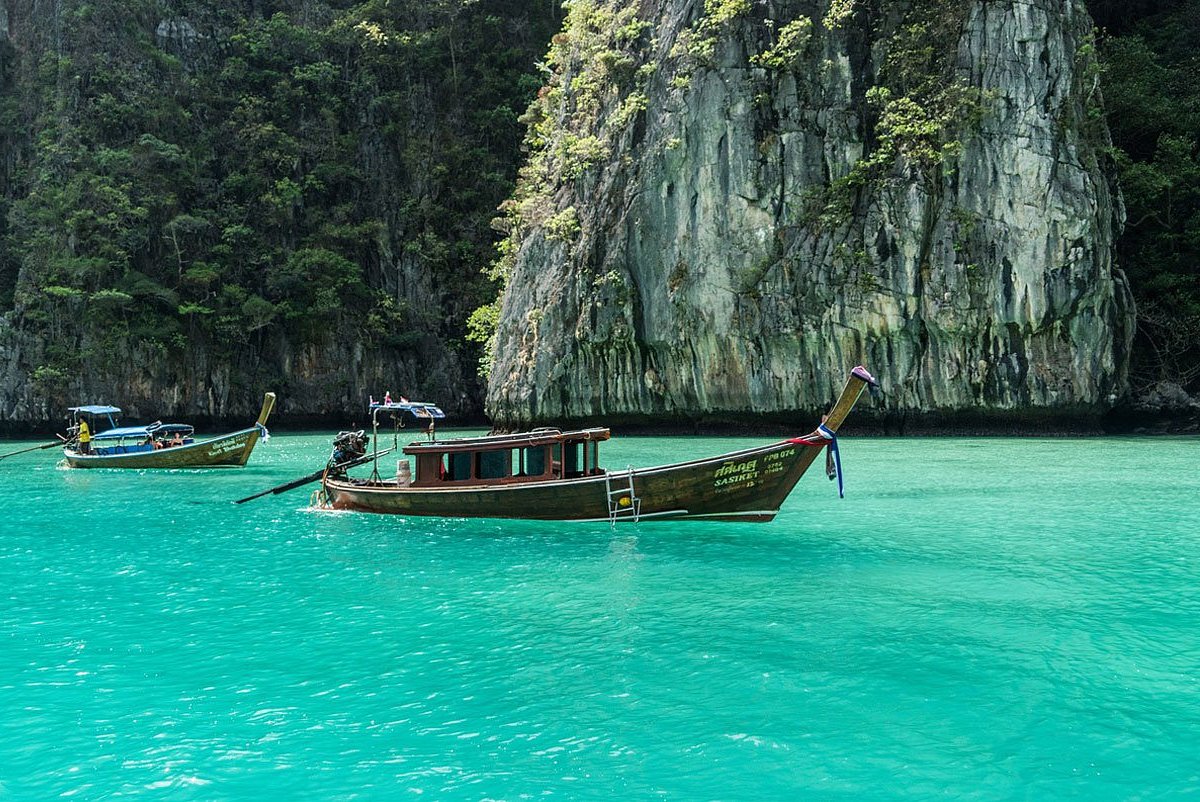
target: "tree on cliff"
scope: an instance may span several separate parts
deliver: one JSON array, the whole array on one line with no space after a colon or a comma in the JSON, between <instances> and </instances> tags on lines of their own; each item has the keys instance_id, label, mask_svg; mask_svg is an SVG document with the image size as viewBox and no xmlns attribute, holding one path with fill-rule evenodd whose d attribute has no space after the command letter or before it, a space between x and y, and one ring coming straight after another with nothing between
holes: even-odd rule
<instances>
[{"instance_id":1,"label":"tree on cliff","mask_svg":"<svg viewBox=\"0 0 1200 802\"><path fill-rule=\"evenodd\" d=\"M1092 1L1088 4L1105 34L1100 40L1105 69L1103 79L1106 110L1127 209L1127 226L1118 244L1119 260L1129 276L1138 306L1138 338L1135 351L1134 382L1143 385L1165 379L1178 382L1194 393L1200 390L1200 66L1194 46L1200 39L1200 1L1192 0L1169 2L1109 3Z\"/></svg>"},{"instance_id":2,"label":"tree on cliff","mask_svg":"<svg viewBox=\"0 0 1200 802\"><path fill-rule=\"evenodd\" d=\"M514 184L521 132L516 116L536 90L535 63L557 22L554 11L529 0L436 0L203 4L148 0L66 0L52 15L17 2L9 14L21 47L0 39L0 309L31 346L21 351L24 372L57 379L79 375L80 365L118 385L131 360L153 367L159 387L181 387L192 407L213 373L228 372L232 404L254 405L262 383L313 400L313 388L300 387L293 355L308 354L306 370L349 398L374 376L355 375L343 355L359 350L374 355L378 372L414 376L453 407L475 391L473 370L459 368L464 320L488 293L483 272L495 239L487 221Z\"/></svg>"}]
</instances>

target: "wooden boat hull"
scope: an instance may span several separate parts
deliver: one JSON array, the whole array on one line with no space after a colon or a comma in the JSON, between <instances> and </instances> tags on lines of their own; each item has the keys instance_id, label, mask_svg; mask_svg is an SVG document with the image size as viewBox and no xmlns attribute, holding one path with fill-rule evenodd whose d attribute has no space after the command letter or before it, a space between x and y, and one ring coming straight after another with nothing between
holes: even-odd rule
<instances>
[{"instance_id":1,"label":"wooden boat hull","mask_svg":"<svg viewBox=\"0 0 1200 802\"><path fill-rule=\"evenodd\" d=\"M774 518L784 500L824 446L784 442L691 462L554 481L484 486L449 490L403 487L394 482L365 482L327 478L324 485L331 507L338 509L420 516L516 518L538 520L610 520L609 494L616 491L616 521L663 518L766 522Z\"/></svg>"},{"instance_id":2,"label":"wooden boat hull","mask_svg":"<svg viewBox=\"0 0 1200 802\"><path fill-rule=\"evenodd\" d=\"M789 493L832 438L872 378L862 367L854 369L842 392L819 429L808 436L700 460L648 468L639 468L570 478L446 487L402 484L396 481L371 481L325 476L322 491L328 505L336 509L419 516L512 518L540 520L578 520L633 521L656 518L767 522L773 519Z\"/></svg>"},{"instance_id":3,"label":"wooden boat hull","mask_svg":"<svg viewBox=\"0 0 1200 802\"><path fill-rule=\"evenodd\" d=\"M64 456L69 466L75 468L141 468L170 469L226 466L241 467L245 465L260 438L261 430L256 426L251 428L204 441L157 450L135 451L129 453L107 454L82 454L70 449L64 449Z\"/></svg>"}]
</instances>

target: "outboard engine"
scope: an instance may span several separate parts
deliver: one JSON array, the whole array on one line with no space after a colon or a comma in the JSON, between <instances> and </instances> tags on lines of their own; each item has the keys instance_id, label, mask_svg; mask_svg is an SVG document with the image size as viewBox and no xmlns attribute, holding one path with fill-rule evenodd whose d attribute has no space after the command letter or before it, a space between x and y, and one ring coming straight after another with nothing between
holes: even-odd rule
<instances>
[{"instance_id":1,"label":"outboard engine","mask_svg":"<svg viewBox=\"0 0 1200 802\"><path fill-rule=\"evenodd\" d=\"M330 472L339 474L344 472L347 464L363 457L366 453L369 439L364 430L344 431L338 433L333 442L333 450L328 465Z\"/></svg>"}]
</instances>

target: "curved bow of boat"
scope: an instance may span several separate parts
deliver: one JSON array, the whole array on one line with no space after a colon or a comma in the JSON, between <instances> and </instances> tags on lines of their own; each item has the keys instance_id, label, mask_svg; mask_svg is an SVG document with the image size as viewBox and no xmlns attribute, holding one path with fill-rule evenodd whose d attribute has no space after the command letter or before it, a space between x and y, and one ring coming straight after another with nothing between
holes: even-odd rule
<instances>
[{"instance_id":1,"label":"curved bow of boat","mask_svg":"<svg viewBox=\"0 0 1200 802\"><path fill-rule=\"evenodd\" d=\"M277 395L273 392L266 392L264 397L259 416L256 421L256 426L265 427L266 422L274 407Z\"/></svg>"},{"instance_id":2,"label":"curved bow of boat","mask_svg":"<svg viewBox=\"0 0 1200 802\"><path fill-rule=\"evenodd\" d=\"M241 467L247 463L259 439L268 437L269 433L265 425L275 405L276 397L275 392L265 392L259 415L255 422L251 436L248 438L237 465Z\"/></svg>"},{"instance_id":3,"label":"curved bow of boat","mask_svg":"<svg viewBox=\"0 0 1200 802\"><path fill-rule=\"evenodd\" d=\"M821 425L832 432L836 432L840 427L854 407L864 390L869 386L878 386L878 382L866 368L860 365L852 370L836 402L824 418Z\"/></svg>"},{"instance_id":4,"label":"curved bow of boat","mask_svg":"<svg viewBox=\"0 0 1200 802\"><path fill-rule=\"evenodd\" d=\"M827 447L826 458L826 471L828 478L837 480L839 497L844 496L844 488L839 445L836 433L867 387L879 387L878 382L864 366L859 365L853 369L838 399L815 430L807 435L789 440L789 442L799 445L807 446L810 455L804 462L804 470L822 447Z\"/></svg>"}]
</instances>

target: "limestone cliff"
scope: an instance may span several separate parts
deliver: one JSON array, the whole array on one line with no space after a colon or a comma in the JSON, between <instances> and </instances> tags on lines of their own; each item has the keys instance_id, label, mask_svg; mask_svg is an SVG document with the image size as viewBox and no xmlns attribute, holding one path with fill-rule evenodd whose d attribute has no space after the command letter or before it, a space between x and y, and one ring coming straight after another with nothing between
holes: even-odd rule
<instances>
[{"instance_id":1,"label":"limestone cliff","mask_svg":"<svg viewBox=\"0 0 1200 802\"><path fill-rule=\"evenodd\" d=\"M502 425L581 418L683 420L715 414L737 417L821 408L856 362L869 365L884 382L888 409L921 413L1090 414L1103 410L1124 393L1132 322L1130 295L1112 257L1124 213L1102 153L1108 137L1101 114L1089 18L1080 0L760 2L740 0L646 0L636 7L577 1L550 55L554 73L529 114L531 159L507 217L507 287L499 313L488 399L489 414Z\"/></svg>"},{"instance_id":2,"label":"limestone cliff","mask_svg":"<svg viewBox=\"0 0 1200 802\"><path fill-rule=\"evenodd\" d=\"M535 90L534 65L558 19L540 3L512 0L443 4L420 0L379 3L135 0L0 0L0 432L59 421L65 405L83 402L116 403L135 416L241 418L256 413L264 389L279 393L278 417L359 417L369 394L400 393L436 401L452 414L477 416L483 402L475 354L463 341L464 321L490 290L480 272L493 253L495 235L485 223L513 187L521 130L516 118Z\"/></svg>"}]
</instances>

